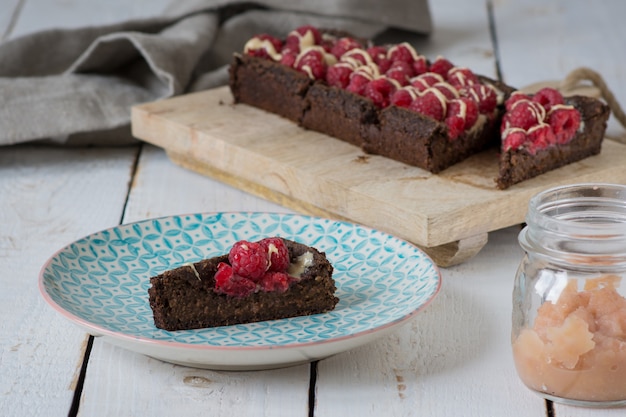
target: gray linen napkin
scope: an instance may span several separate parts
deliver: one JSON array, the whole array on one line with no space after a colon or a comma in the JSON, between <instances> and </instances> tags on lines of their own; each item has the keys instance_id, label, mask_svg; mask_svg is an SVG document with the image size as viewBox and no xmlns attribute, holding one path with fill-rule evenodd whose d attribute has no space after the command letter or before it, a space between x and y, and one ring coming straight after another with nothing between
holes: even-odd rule
<instances>
[{"instance_id":1,"label":"gray linen napkin","mask_svg":"<svg viewBox=\"0 0 626 417\"><path fill-rule=\"evenodd\" d=\"M431 20L427 0L314 0L290 0L258 0L254 3L231 0L195 0L191 1L175 1L159 16L94 27L47 30L0 43L0 146L42 140L71 145L117 145L135 142L130 133L130 107L137 104L222 85L227 82L227 67L234 51L240 51L248 38L259 33L268 33L283 37L293 28L306 24L322 27L346 30L365 38L373 38L390 30L401 30L411 34L428 34L431 30Z\"/></svg>"}]
</instances>

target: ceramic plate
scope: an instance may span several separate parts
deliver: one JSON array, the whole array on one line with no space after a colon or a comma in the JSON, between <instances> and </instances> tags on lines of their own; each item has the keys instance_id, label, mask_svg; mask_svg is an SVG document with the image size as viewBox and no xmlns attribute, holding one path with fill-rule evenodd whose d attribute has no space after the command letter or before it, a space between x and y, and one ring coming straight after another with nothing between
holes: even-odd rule
<instances>
[{"instance_id":1,"label":"ceramic plate","mask_svg":"<svg viewBox=\"0 0 626 417\"><path fill-rule=\"evenodd\" d=\"M213 213L164 217L119 226L90 235L65 247L52 256L41 269L38 286L44 298L55 310L93 335L102 337L113 344L172 363L212 369L267 369L317 360L364 344L388 332L412 317L434 298L441 286L441 274L433 261L414 245L382 232L346 222L298 215L262 213ZM155 328L147 294L150 277L183 264L226 253L234 242L242 239L257 240L268 236L279 236L313 246L326 253L334 267L339 303L332 312L310 316L206 329L170 332Z\"/></svg>"}]
</instances>

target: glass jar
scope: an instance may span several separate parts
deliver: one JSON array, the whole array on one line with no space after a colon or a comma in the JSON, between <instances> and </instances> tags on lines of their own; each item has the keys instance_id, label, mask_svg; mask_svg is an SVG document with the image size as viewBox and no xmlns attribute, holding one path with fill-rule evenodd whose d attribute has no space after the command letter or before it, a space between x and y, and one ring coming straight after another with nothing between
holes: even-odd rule
<instances>
[{"instance_id":1,"label":"glass jar","mask_svg":"<svg viewBox=\"0 0 626 417\"><path fill-rule=\"evenodd\" d=\"M626 186L613 184L575 184L550 189L536 195L530 200L524 229L519 233L519 243L526 253L517 271L513 295L512 334L512 351L517 372L525 385L543 397L559 403L590 407L609 407L626 406L626 253Z\"/></svg>"}]
</instances>

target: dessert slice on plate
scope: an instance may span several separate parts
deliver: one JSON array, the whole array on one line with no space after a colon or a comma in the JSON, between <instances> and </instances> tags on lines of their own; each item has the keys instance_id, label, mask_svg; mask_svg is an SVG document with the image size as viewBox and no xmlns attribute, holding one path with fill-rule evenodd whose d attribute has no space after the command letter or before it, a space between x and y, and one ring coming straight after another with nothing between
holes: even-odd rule
<instances>
[{"instance_id":1,"label":"dessert slice on plate","mask_svg":"<svg viewBox=\"0 0 626 417\"><path fill-rule=\"evenodd\" d=\"M324 253L312 247L293 241L272 236L256 242L240 241L234 244L228 254L185 265L150 278L149 299L156 327L170 331L231 325L322 313L333 310L339 299L334 295L336 288L332 276L333 268Z\"/></svg>"}]
</instances>

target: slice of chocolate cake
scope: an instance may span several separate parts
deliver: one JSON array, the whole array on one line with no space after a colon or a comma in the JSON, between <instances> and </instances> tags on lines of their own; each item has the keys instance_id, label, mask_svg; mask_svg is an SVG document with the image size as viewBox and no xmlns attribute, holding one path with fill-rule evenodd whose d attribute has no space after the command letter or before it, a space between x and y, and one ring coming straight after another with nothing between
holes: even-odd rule
<instances>
[{"instance_id":1,"label":"slice of chocolate cake","mask_svg":"<svg viewBox=\"0 0 626 417\"><path fill-rule=\"evenodd\" d=\"M563 166L600 153L610 111L608 106L596 99L584 96L562 97L558 91L550 88L544 88L531 97L516 91L506 103L507 110L502 122L502 146L499 164L499 175L496 180L498 188L505 189L513 185Z\"/></svg>"},{"instance_id":2,"label":"slice of chocolate cake","mask_svg":"<svg viewBox=\"0 0 626 417\"><path fill-rule=\"evenodd\" d=\"M279 238L268 238L258 242L237 242L230 253L173 269L151 278L148 293L156 327L169 331L213 327L255 322L322 313L333 310L338 301L334 279L332 278L333 268L323 252L295 241Z\"/></svg>"}]
</instances>

